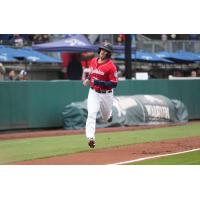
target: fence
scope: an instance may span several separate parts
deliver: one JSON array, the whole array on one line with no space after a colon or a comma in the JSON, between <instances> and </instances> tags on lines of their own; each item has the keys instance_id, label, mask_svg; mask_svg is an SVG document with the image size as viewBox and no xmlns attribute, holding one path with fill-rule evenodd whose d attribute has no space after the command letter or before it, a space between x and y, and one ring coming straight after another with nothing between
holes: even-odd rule
<instances>
[{"instance_id":1,"label":"fence","mask_svg":"<svg viewBox=\"0 0 200 200\"><path fill-rule=\"evenodd\" d=\"M200 52L200 41L180 40L181 41L176 40L172 41L174 40L162 41L158 40L154 40L152 41L138 41L136 44L136 48L139 50L143 50L145 51L155 53L153 52L168 51L172 52L181 51L186 51L198 53Z\"/></svg>"},{"instance_id":2,"label":"fence","mask_svg":"<svg viewBox=\"0 0 200 200\"><path fill-rule=\"evenodd\" d=\"M62 127L62 113L64 106L73 102L81 101L87 98L88 88L84 87L83 86L81 81L43 81L7 82L0 82L0 130L22 129L33 128L45 128ZM120 81L116 90L115 91L115 96L124 95L147 94L160 94L166 96L171 99L177 99L183 102L187 107L189 114L189 119L200 119L200 108L199 104L200 100L200 80L157 80L147 80L143 81L135 80L130 80Z\"/></svg>"},{"instance_id":3,"label":"fence","mask_svg":"<svg viewBox=\"0 0 200 200\"><path fill-rule=\"evenodd\" d=\"M142 35L138 35L136 36L140 38L137 41L133 40L133 45L136 45L136 49L154 53L157 52L164 51L168 51L172 52L181 51L200 52L200 41L198 40L169 40L165 41L157 40L148 40L144 38L143 37ZM110 34L103 34L101 35L100 36L100 42L102 42L106 40L111 42L113 44L117 44L116 37L116 35Z\"/></svg>"}]
</instances>

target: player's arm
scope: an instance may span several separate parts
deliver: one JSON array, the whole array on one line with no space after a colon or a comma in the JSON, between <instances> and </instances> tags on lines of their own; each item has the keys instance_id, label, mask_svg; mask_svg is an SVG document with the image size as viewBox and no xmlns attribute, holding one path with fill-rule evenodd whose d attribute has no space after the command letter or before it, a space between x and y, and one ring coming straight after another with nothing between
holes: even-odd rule
<instances>
[{"instance_id":1,"label":"player's arm","mask_svg":"<svg viewBox=\"0 0 200 200\"><path fill-rule=\"evenodd\" d=\"M110 81L106 81L94 80L94 85L96 85L104 87L109 87L116 88L117 84L117 82Z\"/></svg>"},{"instance_id":2,"label":"player's arm","mask_svg":"<svg viewBox=\"0 0 200 200\"><path fill-rule=\"evenodd\" d=\"M109 75L109 81L106 81L94 80L94 85L96 85L106 87L116 88L117 86L118 81L117 76L117 70L115 66L112 68L111 69Z\"/></svg>"},{"instance_id":3,"label":"player's arm","mask_svg":"<svg viewBox=\"0 0 200 200\"><path fill-rule=\"evenodd\" d=\"M90 83L90 78L91 80L90 75L92 74L89 74L88 78L83 81L83 85L86 86L88 86Z\"/></svg>"},{"instance_id":4,"label":"player's arm","mask_svg":"<svg viewBox=\"0 0 200 200\"><path fill-rule=\"evenodd\" d=\"M88 86L90 83L91 77L92 69L90 69L89 74L87 78L87 79L84 80L83 83L84 86Z\"/></svg>"}]
</instances>

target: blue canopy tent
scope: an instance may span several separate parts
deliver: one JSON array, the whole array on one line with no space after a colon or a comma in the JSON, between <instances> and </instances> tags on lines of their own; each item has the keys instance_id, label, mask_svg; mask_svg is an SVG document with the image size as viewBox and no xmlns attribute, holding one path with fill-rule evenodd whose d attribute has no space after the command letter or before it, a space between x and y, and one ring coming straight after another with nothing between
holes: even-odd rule
<instances>
[{"instance_id":1,"label":"blue canopy tent","mask_svg":"<svg viewBox=\"0 0 200 200\"><path fill-rule=\"evenodd\" d=\"M28 61L29 62L46 63L60 63L61 61L60 59L48 56L42 53L35 51L34 50L30 48L16 49L4 46L0 46L0 61L9 62L16 62L20 60Z\"/></svg>"},{"instance_id":2,"label":"blue canopy tent","mask_svg":"<svg viewBox=\"0 0 200 200\"><path fill-rule=\"evenodd\" d=\"M196 63L200 63L200 52L198 52L194 54L199 58L198 62L197 60Z\"/></svg>"},{"instance_id":3,"label":"blue canopy tent","mask_svg":"<svg viewBox=\"0 0 200 200\"><path fill-rule=\"evenodd\" d=\"M135 54L132 54L132 58L133 62L134 60L142 62L148 62L152 63L150 62L157 63L167 63L171 64L174 62L160 57L159 57L152 53L140 51L136 51ZM117 60L124 60L125 58L124 54L123 54L113 57Z\"/></svg>"},{"instance_id":4,"label":"blue canopy tent","mask_svg":"<svg viewBox=\"0 0 200 200\"><path fill-rule=\"evenodd\" d=\"M83 35L79 34L75 35L70 36L72 37L68 37L65 39L53 42L40 44L32 46L34 50L44 51L53 52L64 52L75 53L86 52L90 51L93 52L98 51L98 47L90 43L88 39Z\"/></svg>"},{"instance_id":5,"label":"blue canopy tent","mask_svg":"<svg viewBox=\"0 0 200 200\"><path fill-rule=\"evenodd\" d=\"M163 63L167 63L172 64L173 62L167 59L163 58L161 58L152 53L140 51L136 51L136 54L133 54L133 58L139 61L148 62L154 62Z\"/></svg>"},{"instance_id":6,"label":"blue canopy tent","mask_svg":"<svg viewBox=\"0 0 200 200\"><path fill-rule=\"evenodd\" d=\"M16 62L17 61L12 55L12 48L6 47L2 45L0 45L0 62Z\"/></svg>"},{"instance_id":7,"label":"blue canopy tent","mask_svg":"<svg viewBox=\"0 0 200 200\"><path fill-rule=\"evenodd\" d=\"M31 62L44 63L60 63L61 61L61 59L55 58L44 54L36 51L31 48L22 48L24 49L20 49L16 50L15 55L14 53L15 57L14 55L15 58L22 57L24 57L27 61Z\"/></svg>"},{"instance_id":8,"label":"blue canopy tent","mask_svg":"<svg viewBox=\"0 0 200 200\"><path fill-rule=\"evenodd\" d=\"M198 53L195 53L199 59L200 61L200 52L196 52Z\"/></svg>"},{"instance_id":9,"label":"blue canopy tent","mask_svg":"<svg viewBox=\"0 0 200 200\"><path fill-rule=\"evenodd\" d=\"M197 56L199 55L191 52L182 51L176 52L172 52L162 51L164 52L160 52L156 54L158 57L166 59L169 59L177 63L192 63L200 60L200 56Z\"/></svg>"}]
</instances>

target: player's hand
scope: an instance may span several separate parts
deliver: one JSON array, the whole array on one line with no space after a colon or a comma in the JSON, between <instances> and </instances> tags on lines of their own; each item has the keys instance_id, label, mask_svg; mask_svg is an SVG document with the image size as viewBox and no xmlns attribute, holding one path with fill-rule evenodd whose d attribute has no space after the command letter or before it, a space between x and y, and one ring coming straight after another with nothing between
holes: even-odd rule
<instances>
[{"instance_id":1,"label":"player's hand","mask_svg":"<svg viewBox=\"0 0 200 200\"><path fill-rule=\"evenodd\" d=\"M86 78L83 82L84 87L85 86L88 86L90 81L87 79Z\"/></svg>"}]
</instances>

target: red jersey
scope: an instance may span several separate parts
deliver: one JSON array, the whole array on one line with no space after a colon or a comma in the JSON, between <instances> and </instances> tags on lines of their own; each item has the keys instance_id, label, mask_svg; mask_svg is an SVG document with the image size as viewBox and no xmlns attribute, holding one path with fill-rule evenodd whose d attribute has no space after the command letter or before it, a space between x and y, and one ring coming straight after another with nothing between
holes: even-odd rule
<instances>
[{"instance_id":1,"label":"red jersey","mask_svg":"<svg viewBox=\"0 0 200 200\"><path fill-rule=\"evenodd\" d=\"M110 81L114 83L116 83L118 82L117 75L117 69L113 62L110 59L106 62L102 64L98 64L98 58L94 58L91 60L90 67L91 72L90 77L90 86L96 90L109 90L113 89L110 87L100 86L94 85L94 79L102 81Z\"/></svg>"}]
</instances>

